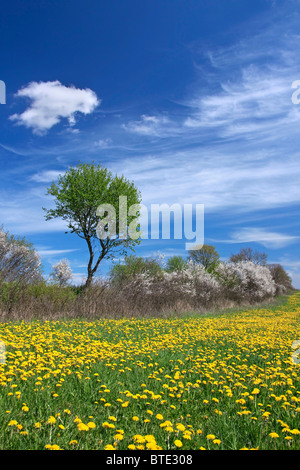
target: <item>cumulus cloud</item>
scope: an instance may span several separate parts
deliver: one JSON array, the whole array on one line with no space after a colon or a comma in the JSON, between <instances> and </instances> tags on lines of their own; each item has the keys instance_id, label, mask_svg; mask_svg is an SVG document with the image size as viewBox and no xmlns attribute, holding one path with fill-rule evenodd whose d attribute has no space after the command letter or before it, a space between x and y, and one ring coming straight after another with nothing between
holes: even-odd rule
<instances>
[{"instance_id":1,"label":"cumulus cloud","mask_svg":"<svg viewBox=\"0 0 300 470\"><path fill-rule=\"evenodd\" d=\"M26 98L30 100L30 105L22 114L14 114L9 118L18 124L32 129L35 134L43 134L63 119L67 119L70 126L74 125L76 121L76 113L81 113L86 115L92 113L101 102L93 91L89 89L79 89L72 86L66 86L57 81L39 82L32 82L18 91L15 95L20 98Z\"/></svg>"}]
</instances>

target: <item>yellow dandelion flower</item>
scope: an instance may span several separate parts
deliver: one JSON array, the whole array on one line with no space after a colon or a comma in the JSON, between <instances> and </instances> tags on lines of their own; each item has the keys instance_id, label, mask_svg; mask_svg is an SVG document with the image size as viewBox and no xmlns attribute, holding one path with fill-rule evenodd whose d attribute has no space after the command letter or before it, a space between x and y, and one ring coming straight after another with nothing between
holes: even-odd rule
<instances>
[{"instance_id":1,"label":"yellow dandelion flower","mask_svg":"<svg viewBox=\"0 0 300 470\"><path fill-rule=\"evenodd\" d=\"M77 427L79 431L88 431L89 429L89 427L82 422L78 423Z\"/></svg>"},{"instance_id":2,"label":"yellow dandelion flower","mask_svg":"<svg viewBox=\"0 0 300 470\"><path fill-rule=\"evenodd\" d=\"M297 429L293 429L289 431L291 434L295 435L299 435L300 433L300 431Z\"/></svg>"},{"instance_id":3,"label":"yellow dandelion flower","mask_svg":"<svg viewBox=\"0 0 300 470\"><path fill-rule=\"evenodd\" d=\"M145 435L144 437L147 442L156 442L155 437L152 435Z\"/></svg>"},{"instance_id":4,"label":"yellow dandelion flower","mask_svg":"<svg viewBox=\"0 0 300 470\"><path fill-rule=\"evenodd\" d=\"M174 430L172 426L167 426L163 429L165 429L165 431L169 432L173 432Z\"/></svg>"},{"instance_id":5,"label":"yellow dandelion flower","mask_svg":"<svg viewBox=\"0 0 300 470\"><path fill-rule=\"evenodd\" d=\"M178 439L174 441L174 445L178 448L182 447L183 444L182 444L181 440L178 440Z\"/></svg>"},{"instance_id":6,"label":"yellow dandelion flower","mask_svg":"<svg viewBox=\"0 0 300 470\"><path fill-rule=\"evenodd\" d=\"M185 430L185 426L181 423L178 423L176 426L176 428L180 431L184 431Z\"/></svg>"},{"instance_id":7,"label":"yellow dandelion flower","mask_svg":"<svg viewBox=\"0 0 300 470\"><path fill-rule=\"evenodd\" d=\"M102 427L107 428L114 429L115 427L116 426L112 423L107 422L103 422L102 425Z\"/></svg>"},{"instance_id":8,"label":"yellow dandelion flower","mask_svg":"<svg viewBox=\"0 0 300 470\"><path fill-rule=\"evenodd\" d=\"M97 426L96 425L94 422L88 422L87 424L88 428L93 429Z\"/></svg>"},{"instance_id":9,"label":"yellow dandelion flower","mask_svg":"<svg viewBox=\"0 0 300 470\"><path fill-rule=\"evenodd\" d=\"M10 422L9 420L8 426L17 426L18 422L15 420L11 420Z\"/></svg>"},{"instance_id":10,"label":"yellow dandelion flower","mask_svg":"<svg viewBox=\"0 0 300 470\"><path fill-rule=\"evenodd\" d=\"M149 442L146 444L146 448L149 450L156 450L160 449L155 442Z\"/></svg>"},{"instance_id":11,"label":"yellow dandelion flower","mask_svg":"<svg viewBox=\"0 0 300 470\"><path fill-rule=\"evenodd\" d=\"M133 439L136 443L142 444L146 442L145 438L141 435L135 435L134 434Z\"/></svg>"},{"instance_id":12,"label":"yellow dandelion flower","mask_svg":"<svg viewBox=\"0 0 300 470\"><path fill-rule=\"evenodd\" d=\"M221 444L221 440L219 439L215 439L214 438L213 443L218 445Z\"/></svg>"},{"instance_id":13,"label":"yellow dandelion flower","mask_svg":"<svg viewBox=\"0 0 300 470\"><path fill-rule=\"evenodd\" d=\"M55 424L56 422L56 418L54 416L50 416L47 422L47 424Z\"/></svg>"}]
</instances>

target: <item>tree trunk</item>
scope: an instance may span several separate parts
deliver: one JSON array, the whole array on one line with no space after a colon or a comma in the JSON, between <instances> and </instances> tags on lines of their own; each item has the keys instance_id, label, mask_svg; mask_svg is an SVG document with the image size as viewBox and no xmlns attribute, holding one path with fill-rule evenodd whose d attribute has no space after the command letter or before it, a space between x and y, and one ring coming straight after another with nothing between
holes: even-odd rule
<instances>
[{"instance_id":1,"label":"tree trunk","mask_svg":"<svg viewBox=\"0 0 300 470\"><path fill-rule=\"evenodd\" d=\"M91 286L93 277L93 273L91 272L90 272L89 271L87 279L84 285L84 290L86 290Z\"/></svg>"}]
</instances>

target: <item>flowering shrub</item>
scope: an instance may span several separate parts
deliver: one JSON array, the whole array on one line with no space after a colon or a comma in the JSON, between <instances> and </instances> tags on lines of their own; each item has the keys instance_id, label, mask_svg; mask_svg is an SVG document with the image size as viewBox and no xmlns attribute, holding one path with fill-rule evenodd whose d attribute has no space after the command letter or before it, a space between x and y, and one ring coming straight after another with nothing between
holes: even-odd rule
<instances>
[{"instance_id":1,"label":"flowering shrub","mask_svg":"<svg viewBox=\"0 0 300 470\"><path fill-rule=\"evenodd\" d=\"M19 284L29 284L42 280L41 269L41 261L37 252L32 248L31 244L23 239L19 239L9 234L0 229L0 281L9 283L16 282Z\"/></svg>"},{"instance_id":2,"label":"flowering shrub","mask_svg":"<svg viewBox=\"0 0 300 470\"><path fill-rule=\"evenodd\" d=\"M146 301L154 308L171 308L180 302L187 307L196 308L206 307L221 304L224 300L241 302L245 301L254 302L275 296L278 290L268 267L259 265L249 261L244 261L236 263L220 263L211 274L201 265L190 260L185 268L170 272L164 271L158 275L154 275L149 272L140 273L122 286L121 290L128 300L142 303Z\"/></svg>"},{"instance_id":3,"label":"flowering shrub","mask_svg":"<svg viewBox=\"0 0 300 470\"><path fill-rule=\"evenodd\" d=\"M62 259L64 260L59 261L56 265L52 266L52 271L50 274L50 278L61 287L62 287L66 286L73 276L72 271L70 267L69 262L67 259Z\"/></svg>"},{"instance_id":4,"label":"flowering shrub","mask_svg":"<svg viewBox=\"0 0 300 470\"><path fill-rule=\"evenodd\" d=\"M27 286L36 284L42 280L41 267L41 261L37 252L33 249L31 244L24 239L15 237L0 229L0 311L4 307L8 314L10 314L14 305L19 301L22 293L26 290Z\"/></svg>"},{"instance_id":5,"label":"flowering shrub","mask_svg":"<svg viewBox=\"0 0 300 470\"><path fill-rule=\"evenodd\" d=\"M169 289L182 295L188 296L194 301L206 304L215 299L218 294L220 293L221 287L217 279L210 273L206 271L202 265L201 265L190 260L185 269L164 274L162 285L163 290Z\"/></svg>"},{"instance_id":6,"label":"flowering shrub","mask_svg":"<svg viewBox=\"0 0 300 470\"><path fill-rule=\"evenodd\" d=\"M222 287L216 278L205 270L201 265L190 261L184 269L170 272L164 271L158 275L154 276L147 272L135 276L130 282L123 286L123 292L125 292L128 299L132 299L151 298L152 307L171 307L180 301L184 301L187 306L195 307L213 302L219 294Z\"/></svg>"},{"instance_id":7,"label":"flowering shrub","mask_svg":"<svg viewBox=\"0 0 300 470\"><path fill-rule=\"evenodd\" d=\"M269 297L274 296L276 292L276 285L268 268L268 267L256 264L250 261L242 261L235 263L220 263L215 271L215 275L219 281L225 288L228 296L236 300L244 300L257 301Z\"/></svg>"}]
</instances>

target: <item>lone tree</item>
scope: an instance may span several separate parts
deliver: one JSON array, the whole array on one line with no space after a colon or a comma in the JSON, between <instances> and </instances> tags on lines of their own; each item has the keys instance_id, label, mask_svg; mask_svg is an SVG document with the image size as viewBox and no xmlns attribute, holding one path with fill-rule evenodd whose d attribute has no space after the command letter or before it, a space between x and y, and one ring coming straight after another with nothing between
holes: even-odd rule
<instances>
[{"instance_id":1,"label":"lone tree","mask_svg":"<svg viewBox=\"0 0 300 470\"><path fill-rule=\"evenodd\" d=\"M219 255L214 246L204 244L203 246L198 248L195 246L193 250L189 250L189 259L194 262L200 264L209 272L213 271L219 262L220 255Z\"/></svg>"},{"instance_id":2,"label":"lone tree","mask_svg":"<svg viewBox=\"0 0 300 470\"><path fill-rule=\"evenodd\" d=\"M183 258L184 257L177 255L171 256L173 257L168 258L167 262L166 271L170 273L176 271L183 271L188 265L188 264L187 260Z\"/></svg>"},{"instance_id":3,"label":"lone tree","mask_svg":"<svg viewBox=\"0 0 300 470\"><path fill-rule=\"evenodd\" d=\"M240 250L240 252L236 254L232 254L230 258L230 261L236 263L242 261L250 261L256 264L262 265L266 265L267 261L267 254L263 252L253 251L252 247L247 247L249 248L244 248Z\"/></svg>"},{"instance_id":4,"label":"lone tree","mask_svg":"<svg viewBox=\"0 0 300 470\"><path fill-rule=\"evenodd\" d=\"M113 265L110 271L110 280L115 286L119 286L123 283L130 282L136 276L143 274L148 274L152 277L154 276L158 276L162 273L162 269L159 264L157 260L150 258L146 258L138 257L134 255L125 256L124 262L119 261L119 262Z\"/></svg>"},{"instance_id":5,"label":"lone tree","mask_svg":"<svg viewBox=\"0 0 300 470\"><path fill-rule=\"evenodd\" d=\"M129 237L131 223L138 229L139 211L141 200L140 194L135 185L123 176L114 176L107 169L93 163L81 163L75 167L71 167L65 174L59 176L57 183L53 182L46 192L55 198L56 209L44 209L46 213L45 218L49 220L55 218L60 218L68 222L69 233L74 233L87 242L89 257L87 269L87 279L84 287L88 288L91 284L94 276L103 258L114 258L117 252L122 255L126 254L128 249L133 249L133 246L140 243L140 237ZM120 203L120 197L126 201L126 207ZM127 207L132 207L133 211L127 211Z\"/></svg>"},{"instance_id":6,"label":"lone tree","mask_svg":"<svg viewBox=\"0 0 300 470\"><path fill-rule=\"evenodd\" d=\"M273 279L277 286L282 286L287 290L294 290L293 284L292 283L292 279L282 266L282 265L278 264L274 263L276 264L269 264L268 267L271 273Z\"/></svg>"}]
</instances>

